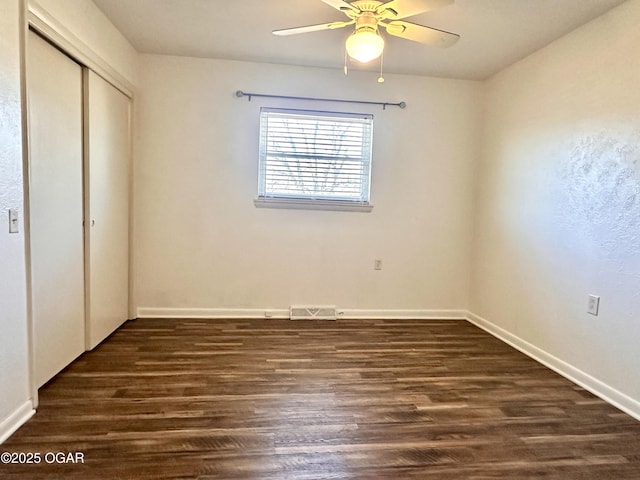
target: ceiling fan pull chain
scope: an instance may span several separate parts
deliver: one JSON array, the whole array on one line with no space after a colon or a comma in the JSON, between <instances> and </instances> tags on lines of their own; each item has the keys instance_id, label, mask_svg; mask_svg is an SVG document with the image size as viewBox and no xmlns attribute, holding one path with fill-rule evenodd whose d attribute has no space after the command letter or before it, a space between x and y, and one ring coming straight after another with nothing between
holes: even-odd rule
<instances>
[{"instance_id":1,"label":"ceiling fan pull chain","mask_svg":"<svg viewBox=\"0 0 640 480\"><path fill-rule=\"evenodd\" d=\"M345 47L344 54L344 75L347 76L348 76L348 68L347 64L348 60L348 55Z\"/></svg>"},{"instance_id":2,"label":"ceiling fan pull chain","mask_svg":"<svg viewBox=\"0 0 640 480\"><path fill-rule=\"evenodd\" d=\"M379 82L377 83L384 83L385 80L383 76L383 69L384 51L381 55L380 60L380 74L377 81ZM384 107L383 105L383 109L385 109Z\"/></svg>"}]
</instances>

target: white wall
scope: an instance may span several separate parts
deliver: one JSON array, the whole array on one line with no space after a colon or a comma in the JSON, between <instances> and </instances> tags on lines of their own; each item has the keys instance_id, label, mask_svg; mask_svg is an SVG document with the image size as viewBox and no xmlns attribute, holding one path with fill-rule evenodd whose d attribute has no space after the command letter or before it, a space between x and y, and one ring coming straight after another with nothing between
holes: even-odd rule
<instances>
[{"instance_id":1,"label":"white wall","mask_svg":"<svg viewBox=\"0 0 640 480\"><path fill-rule=\"evenodd\" d=\"M29 385L29 375L25 272L23 183L22 178L22 139L20 83L20 0L3 0L0 4L0 106L0 333L0 440L18 424L31 409ZM20 234L9 234L8 211L11 207L19 210L20 218Z\"/></svg>"},{"instance_id":2,"label":"white wall","mask_svg":"<svg viewBox=\"0 0 640 480\"><path fill-rule=\"evenodd\" d=\"M531 343L542 357L547 353L584 382L601 391L615 401L640 415L640 66L638 61L640 1L631 0L495 76L487 82L484 123L482 160L479 173L471 310L516 339ZM602 296L600 314L596 317L586 313L588 293Z\"/></svg>"},{"instance_id":3,"label":"white wall","mask_svg":"<svg viewBox=\"0 0 640 480\"><path fill-rule=\"evenodd\" d=\"M135 240L137 304L148 313L152 307L155 314L193 308L213 309L284 308L297 303L334 304L346 309L406 309L420 311L436 309L463 309L467 307L472 211L473 166L478 137L480 83L405 76L388 76L385 85L376 83L376 74L357 72L345 79L341 71L226 61L142 55L140 73L140 95L138 99L135 196L136 235ZM372 185L373 213L337 212L256 208L259 107L280 106L372 112L375 116ZM407 102L406 110L332 104L236 98L233 93L238 90L288 95ZM375 257L383 260L383 271L372 270Z\"/></svg>"}]
</instances>

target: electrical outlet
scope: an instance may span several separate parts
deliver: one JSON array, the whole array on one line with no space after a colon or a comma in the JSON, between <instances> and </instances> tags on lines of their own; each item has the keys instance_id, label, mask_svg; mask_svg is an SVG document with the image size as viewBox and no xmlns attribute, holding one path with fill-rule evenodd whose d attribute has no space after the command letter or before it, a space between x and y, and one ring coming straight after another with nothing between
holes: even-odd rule
<instances>
[{"instance_id":1,"label":"electrical outlet","mask_svg":"<svg viewBox=\"0 0 640 480\"><path fill-rule=\"evenodd\" d=\"M374 270L382 270L382 260L380 259L375 259L374 262Z\"/></svg>"},{"instance_id":2,"label":"electrical outlet","mask_svg":"<svg viewBox=\"0 0 640 480\"><path fill-rule=\"evenodd\" d=\"M589 294L591 295L588 295L588 304L587 313L597 316L598 315L600 298L599 296L593 295Z\"/></svg>"}]
</instances>

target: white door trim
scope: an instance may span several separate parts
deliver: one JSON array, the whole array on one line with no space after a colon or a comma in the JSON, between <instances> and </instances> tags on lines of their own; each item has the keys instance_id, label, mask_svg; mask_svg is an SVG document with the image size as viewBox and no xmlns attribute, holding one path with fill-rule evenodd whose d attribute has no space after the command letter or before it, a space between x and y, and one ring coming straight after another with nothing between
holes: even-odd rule
<instances>
[{"instance_id":1,"label":"white door trim","mask_svg":"<svg viewBox=\"0 0 640 480\"><path fill-rule=\"evenodd\" d=\"M56 19L34 0L27 0L27 21L28 25L49 40L79 63L89 68L110 83L128 97L132 99L135 88L132 84L86 44Z\"/></svg>"}]
</instances>

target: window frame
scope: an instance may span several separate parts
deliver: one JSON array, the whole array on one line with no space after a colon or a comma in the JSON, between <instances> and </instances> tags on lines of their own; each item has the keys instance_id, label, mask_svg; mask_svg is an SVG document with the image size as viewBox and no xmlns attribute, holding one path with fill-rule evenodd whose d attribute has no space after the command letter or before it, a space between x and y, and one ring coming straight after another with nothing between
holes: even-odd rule
<instances>
[{"instance_id":1,"label":"window frame","mask_svg":"<svg viewBox=\"0 0 640 480\"><path fill-rule=\"evenodd\" d=\"M280 208L292 208L370 212L373 207L371 203L371 180L373 149L373 114L284 108L262 107L260 111L258 175L258 195L254 202L257 207ZM270 113L275 118L280 115L286 117L305 117L309 120L316 119L319 123L331 119L345 119L345 125L362 123L362 141L354 147L361 150L361 155L349 157L352 163L362 168L359 181L355 183L359 188L359 198L351 198L347 195L311 195L267 191L268 161L270 154L284 152L273 149L269 150L268 146L269 134L268 130ZM287 157L311 160L318 160L321 156L315 158L309 157L310 153L300 155L289 153ZM334 151L330 150L328 158L340 153L341 146ZM292 148L294 151L301 143ZM318 155L314 147L313 154ZM341 158L348 158L335 156L336 159Z\"/></svg>"}]
</instances>

